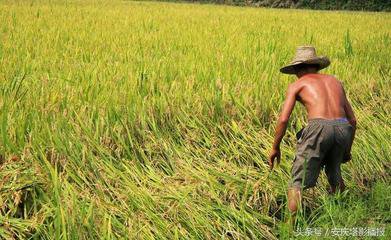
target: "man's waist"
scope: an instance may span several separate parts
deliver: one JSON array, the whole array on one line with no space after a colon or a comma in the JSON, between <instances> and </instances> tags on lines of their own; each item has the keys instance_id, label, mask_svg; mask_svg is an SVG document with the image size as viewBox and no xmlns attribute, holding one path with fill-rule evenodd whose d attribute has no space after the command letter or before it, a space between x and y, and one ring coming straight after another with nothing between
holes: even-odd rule
<instances>
[{"instance_id":1,"label":"man's waist","mask_svg":"<svg viewBox=\"0 0 391 240\"><path fill-rule=\"evenodd\" d=\"M345 124L349 124L349 120L345 117L341 117L343 118L335 118L331 119L321 118L314 118L308 119L308 124L318 123L322 124L331 125Z\"/></svg>"}]
</instances>

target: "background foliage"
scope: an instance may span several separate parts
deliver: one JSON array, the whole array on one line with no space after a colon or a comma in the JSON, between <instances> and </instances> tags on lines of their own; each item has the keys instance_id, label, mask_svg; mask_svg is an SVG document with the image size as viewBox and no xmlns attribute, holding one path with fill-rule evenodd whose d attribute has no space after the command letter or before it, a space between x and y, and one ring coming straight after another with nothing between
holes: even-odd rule
<instances>
[{"instance_id":1,"label":"background foliage","mask_svg":"<svg viewBox=\"0 0 391 240\"><path fill-rule=\"evenodd\" d=\"M391 11L391 1L387 0L182 0L179 2L188 2L211 3L226 4L230 5L249 6L255 6L283 8L305 8L310 9L333 10L349 10L372 11ZM165 0L168 1L177 1L175 0Z\"/></svg>"}]
</instances>

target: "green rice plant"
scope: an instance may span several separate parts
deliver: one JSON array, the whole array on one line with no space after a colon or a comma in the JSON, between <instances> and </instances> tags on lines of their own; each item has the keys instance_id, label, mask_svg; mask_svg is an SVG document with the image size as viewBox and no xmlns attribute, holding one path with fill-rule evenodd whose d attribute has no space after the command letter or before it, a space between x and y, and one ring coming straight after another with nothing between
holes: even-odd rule
<instances>
[{"instance_id":1,"label":"green rice plant","mask_svg":"<svg viewBox=\"0 0 391 240\"><path fill-rule=\"evenodd\" d=\"M353 51L352 42L350 37L350 33L348 29L347 31L344 39L344 45L345 53L347 56L351 56L353 55Z\"/></svg>"}]
</instances>

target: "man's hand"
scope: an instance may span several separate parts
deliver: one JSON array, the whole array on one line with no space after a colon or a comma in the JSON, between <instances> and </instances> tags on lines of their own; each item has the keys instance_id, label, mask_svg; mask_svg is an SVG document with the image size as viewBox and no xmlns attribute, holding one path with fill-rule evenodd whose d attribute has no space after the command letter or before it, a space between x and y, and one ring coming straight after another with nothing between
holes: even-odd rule
<instances>
[{"instance_id":1,"label":"man's hand","mask_svg":"<svg viewBox=\"0 0 391 240\"><path fill-rule=\"evenodd\" d=\"M273 148L269 156L268 162L270 167L270 170L274 169L273 168L275 159L277 158L277 164L281 163L280 162L281 157L281 153L279 148Z\"/></svg>"},{"instance_id":2,"label":"man's hand","mask_svg":"<svg viewBox=\"0 0 391 240\"><path fill-rule=\"evenodd\" d=\"M347 151L344 155L342 163L345 163L350 161L352 157L350 151L348 153Z\"/></svg>"}]
</instances>

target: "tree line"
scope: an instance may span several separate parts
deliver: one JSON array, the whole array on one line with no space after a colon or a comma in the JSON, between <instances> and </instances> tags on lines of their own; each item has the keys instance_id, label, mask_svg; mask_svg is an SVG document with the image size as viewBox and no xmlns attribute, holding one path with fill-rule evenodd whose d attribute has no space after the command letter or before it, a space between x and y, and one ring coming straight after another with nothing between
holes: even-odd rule
<instances>
[{"instance_id":1,"label":"tree line","mask_svg":"<svg viewBox=\"0 0 391 240\"><path fill-rule=\"evenodd\" d=\"M309 9L330 10L351 10L374 11L391 11L391 0L167 0L165 1L180 2L187 2L210 3L244 6L268 7L283 8L305 8Z\"/></svg>"}]
</instances>

